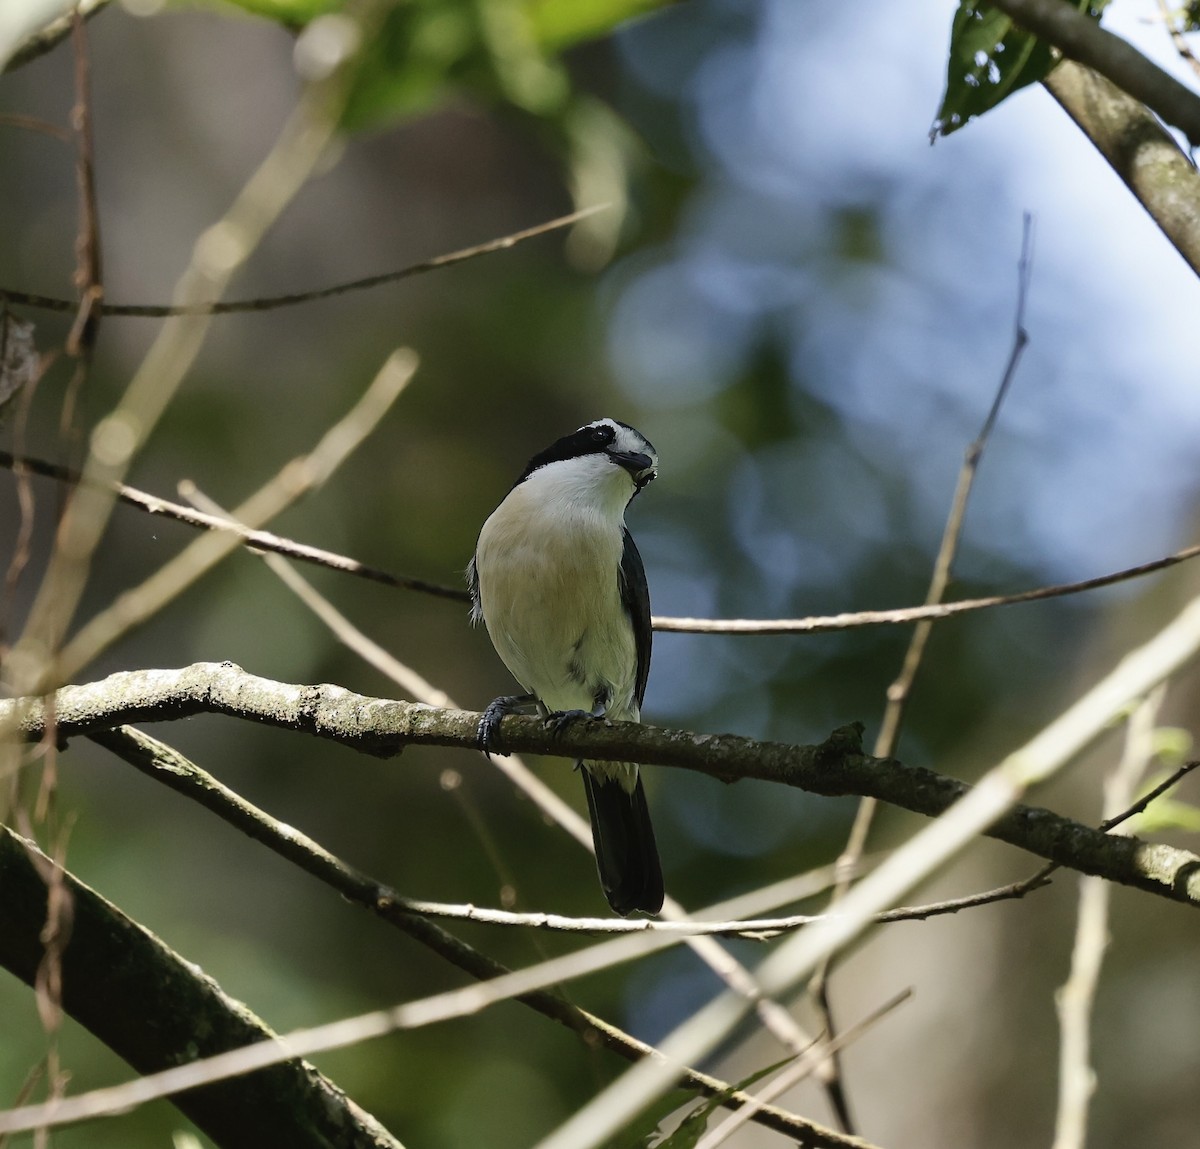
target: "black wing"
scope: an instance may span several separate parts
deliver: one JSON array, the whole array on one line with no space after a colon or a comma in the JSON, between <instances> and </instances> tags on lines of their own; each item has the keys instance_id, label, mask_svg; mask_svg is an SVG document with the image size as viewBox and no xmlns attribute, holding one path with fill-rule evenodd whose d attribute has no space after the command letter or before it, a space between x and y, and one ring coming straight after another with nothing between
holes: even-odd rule
<instances>
[{"instance_id":1,"label":"black wing","mask_svg":"<svg viewBox=\"0 0 1200 1149\"><path fill-rule=\"evenodd\" d=\"M648 586L642 561L633 539L628 530L624 529L624 547L619 573L619 586L622 602L633 627L637 657L637 669L635 695L638 706L642 705L650 668L652 640L651 613Z\"/></svg>"}]
</instances>

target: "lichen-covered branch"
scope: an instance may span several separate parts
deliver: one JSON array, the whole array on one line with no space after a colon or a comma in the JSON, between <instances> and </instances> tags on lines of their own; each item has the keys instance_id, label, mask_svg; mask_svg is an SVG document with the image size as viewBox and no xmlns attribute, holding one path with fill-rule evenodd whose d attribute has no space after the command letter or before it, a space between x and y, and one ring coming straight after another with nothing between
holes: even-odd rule
<instances>
[{"instance_id":1,"label":"lichen-covered branch","mask_svg":"<svg viewBox=\"0 0 1200 1149\"><path fill-rule=\"evenodd\" d=\"M285 684L255 676L230 663L199 663L182 669L123 672L94 683L61 688L52 702L58 740L141 721L163 721L205 713L224 714L329 739L378 757L394 756L410 744L474 749L479 714L359 695L336 686ZM864 754L860 726L844 726L819 745L792 745L729 735L708 735L635 724L575 723L552 738L538 719L516 715L505 719L500 729L502 744L507 750L686 768L729 782L751 777L829 796L866 795L929 817L939 816L971 790L967 784L927 769ZM985 831L988 835L1079 872L1094 874L1181 902L1200 906L1200 856L1172 847L1112 836L1044 809L1016 804ZM27 740L43 737L46 708L41 700L21 699L0 703L0 730L16 730Z\"/></svg>"}]
</instances>

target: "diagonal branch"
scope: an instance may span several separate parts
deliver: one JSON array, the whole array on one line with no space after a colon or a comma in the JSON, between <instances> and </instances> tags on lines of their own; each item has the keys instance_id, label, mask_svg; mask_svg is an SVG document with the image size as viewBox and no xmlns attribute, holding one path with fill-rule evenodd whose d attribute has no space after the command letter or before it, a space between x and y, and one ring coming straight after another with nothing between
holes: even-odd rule
<instances>
[{"instance_id":1,"label":"diagonal branch","mask_svg":"<svg viewBox=\"0 0 1200 1149\"><path fill-rule=\"evenodd\" d=\"M1108 945L1110 886L1093 876L1080 879L1079 907L1069 977L1056 996L1060 1027L1058 1104L1053 1149L1084 1149L1088 1124L1088 1107L1095 1088L1095 1073L1090 1062L1092 1012L1099 981L1104 952ZM1112 819L1129 804L1145 770L1155 756L1155 723L1165 692L1165 683L1148 696L1129 717L1124 752L1105 783L1103 808L1106 819Z\"/></svg>"},{"instance_id":2,"label":"diagonal branch","mask_svg":"<svg viewBox=\"0 0 1200 1149\"><path fill-rule=\"evenodd\" d=\"M1145 105L1166 122L1182 131L1193 145L1200 145L1200 97L1149 60L1128 42L1110 32L1063 0L989 0L992 5L1006 14L1017 24L1057 49L1065 57L1087 66Z\"/></svg>"},{"instance_id":3,"label":"diagonal branch","mask_svg":"<svg viewBox=\"0 0 1200 1149\"><path fill-rule=\"evenodd\" d=\"M5 928L0 931L0 965L32 986L45 948L39 936L45 923L47 886L39 870L57 869L73 898L72 939L63 952L63 1005L69 1013L141 1073L155 1072L199 1056L205 1056L274 1037L262 1022L154 936L7 828L0 827L0 886L4 891ZM224 1149L259 1149L263 1145L284 1144L300 1149L323 1149L334 1144L352 1149L401 1149L400 1143L311 1065L294 1059L237 1081L209 1086L175 1098L175 1104Z\"/></svg>"},{"instance_id":4,"label":"diagonal branch","mask_svg":"<svg viewBox=\"0 0 1200 1149\"><path fill-rule=\"evenodd\" d=\"M469 600L465 587L451 587L387 572L342 555L288 539L264 530L252 529L225 516L208 513L143 491L123 483L114 483L111 490L118 500L148 514L170 519L198 529L236 534L245 546L325 567L398 588L412 590L465 603ZM0 466L23 474L27 472L73 485L84 480L80 473L68 467L0 449Z\"/></svg>"}]
</instances>

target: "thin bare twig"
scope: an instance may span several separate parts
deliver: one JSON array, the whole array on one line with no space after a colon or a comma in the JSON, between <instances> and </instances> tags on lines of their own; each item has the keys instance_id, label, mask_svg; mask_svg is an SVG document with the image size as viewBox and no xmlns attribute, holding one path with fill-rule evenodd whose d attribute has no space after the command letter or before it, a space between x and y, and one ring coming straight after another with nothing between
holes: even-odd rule
<instances>
[{"instance_id":1,"label":"thin bare twig","mask_svg":"<svg viewBox=\"0 0 1200 1149\"><path fill-rule=\"evenodd\" d=\"M656 630L675 632L750 635L768 635L820 633L874 625L901 625L928 620L941 620L980 610L1045 600L1088 592L1155 573L1200 556L1200 543L1180 550L1171 555L1112 573L1076 582L1042 587L1006 595L996 595L925 606L846 612L835 615L790 619L708 619L688 617L656 617L653 621Z\"/></svg>"},{"instance_id":2,"label":"thin bare twig","mask_svg":"<svg viewBox=\"0 0 1200 1149\"><path fill-rule=\"evenodd\" d=\"M1025 316L1033 253L1033 218L1026 212L1023 221L1022 245L1017 268L1017 291L1012 348L990 409L978 435L966 450L924 605L933 606L941 602L950 583L962 533L968 503L981 460L1028 341ZM887 691L887 704L874 750L876 757L894 756L907 702L921 665L934 620L925 618L915 626L899 675Z\"/></svg>"},{"instance_id":3,"label":"thin bare twig","mask_svg":"<svg viewBox=\"0 0 1200 1149\"><path fill-rule=\"evenodd\" d=\"M653 627L657 631L717 634L764 635L821 633L877 625L903 625L921 621L950 618L975 611L1075 595L1158 573L1200 556L1200 543L1145 563L1081 581L1047 586L1009 594L887 610L872 610L788 619L714 619L654 616ZM222 517L207 514L121 483L110 487L118 500L149 514L160 515L200 529L229 531L240 535L247 546L405 589L464 603L469 600L465 589L384 571L345 556L267 532L247 529ZM78 471L53 463L0 449L0 467L15 469L19 466L34 474L72 484L85 481Z\"/></svg>"},{"instance_id":4,"label":"thin bare twig","mask_svg":"<svg viewBox=\"0 0 1200 1149\"><path fill-rule=\"evenodd\" d=\"M58 432L69 457L75 457L82 432L76 424L76 411L80 394L89 375L99 331L101 317L98 307L104 296L101 231L97 201L89 56L83 16L76 7L71 13L75 95L71 116L75 145L75 162L79 217L76 240L76 266L73 282L80 295L74 305L75 316L65 344L66 355L75 362L63 399Z\"/></svg>"},{"instance_id":5,"label":"thin bare twig","mask_svg":"<svg viewBox=\"0 0 1200 1149\"><path fill-rule=\"evenodd\" d=\"M77 264L74 281L81 297L73 306L78 311L67 342L67 354L85 361L89 359L94 348L102 312L99 306L103 298L103 285L101 239L96 187L92 105L90 85L90 64L83 18L76 7L72 14L72 36L75 60L75 102L71 115L76 144L76 172L79 202L79 221L76 249ZM71 425L69 410L64 416L64 423Z\"/></svg>"},{"instance_id":6,"label":"thin bare twig","mask_svg":"<svg viewBox=\"0 0 1200 1149\"><path fill-rule=\"evenodd\" d=\"M222 315L273 310L322 300L357 291L367 290L459 264L500 251L508 250L530 239L569 227L610 207L607 203L587 207L510 234L412 264L396 270L304 292L239 300L211 300L178 305L97 303L97 314L118 317L153 318L193 315ZM77 306L73 301L60 298L0 288L0 296L6 296L14 303L50 311L68 311Z\"/></svg>"},{"instance_id":7,"label":"thin bare twig","mask_svg":"<svg viewBox=\"0 0 1200 1149\"><path fill-rule=\"evenodd\" d=\"M3 586L0 590L0 657L8 654L8 621L17 587L30 559L36 507L30 476L32 469L15 460L13 466L20 519L12 554L6 570ZM39 355L32 378L23 386L22 393L15 398L16 412L13 424L13 441L18 460L24 453L24 443L34 393L56 355ZM3 339L8 330L6 309L0 303L0 351L3 351ZM3 740L0 740L0 755L2 751Z\"/></svg>"},{"instance_id":8,"label":"thin bare twig","mask_svg":"<svg viewBox=\"0 0 1200 1149\"><path fill-rule=\"evenodd\" d=\"M435 706L453 706L452 699L363 633L285 559L280 554L262 553L261 557L268 568L345 646L396 684L416 700ZM202 511L226 522L236 523L240 530L249 530L222 507L192 484L181 484L181 493Z\"/></svg>"},{"instance_id":9,"label":"thin bare twig","mask_svg":"<svg viewBox=\"0 0 1200 1149\"><path fill-rule=\"evenodd\" d=\"M78 201L75 284L80 294L75 317L64 348L73 365L60 410L59 437L69 457L75 453L80 436L75 416L78 398L89 376L99 328L99 318L92 309L103 293L100 221L97 207L89 53L82 15L75 6L70 13L74 71L74 102L71 113ZM59 1033L63 1016L63 955L71 936L75 910L72 893L63 875L71 825L58 818L58 749L51 725L38 758L40 777L32 811L18 802L14 813L24 835L33 841L43 834L53 863L41 872L46 886L45 922L38 939L43 947L35 979L35 993L40 1021L47 1036L47 1103L62 1096L68 1079L60 1066ZM34 1149L48 1149L51 1140L48 1128L35 1130ZM20 779L14 775L14 792L20 794ZM25 521L32 527L32 512Z\"/></svg>"},{"instance_id":10,"label":"thin bare twig","mask_svg":"<svg viewBox=\"0 0 1200 1149\"><path fill-rule=\"evenodd\" d=\"M117 499L148 514L164 517L198 529L229 532L238 535L246 546L257 550L277 553L288 557L402 589L411 590L464 603L469 599L464 588L440 585L428 581L390 573L327 550L306 545L263 530L252 530L224 516L210 514L148 493L118 482L111 487ZM72 484L82 481L80 473L54 463L0 450L0 465Z\"/></svg>"},{"instance_id":11,"label":"thin bare twig","mask_svg":"<svg viewBox=\"0 0 1200 1149\"><path fill-rule=\"evenodd\" d=\"M45 135L65 143L71 143L71 132L55 124L37 117L12 113L0 115L0 127L8 127ZM0 297L4 296L4 292L0 289Z\"/></svg>"},{"instance_id":12,"label":"thin bare twig","mask_svg":"<svg viewBox=\"0 0 1200 1149\"><path fill-rule=\"evenodd\" d=\"M927 608L940 604L949 585L971 491L982 457L1028 340L1025 324L1025 312L1032 266L1033 218L1026 212L1023 221L1022 245L1017 270L1017 290L1013 340L1008 360L990 409L978 435L966 451L924 604ZM934 620L927 617L915 626L900 672L887 691L887 704L874 749L875 757L889 758L895 754L905 708L923 658ZM867 798L860 804L842 860L852 868L864 850L875 808L874 800ZM839 883L839 889L844 891L844 883Z\"/></svg>"}]
</instances>

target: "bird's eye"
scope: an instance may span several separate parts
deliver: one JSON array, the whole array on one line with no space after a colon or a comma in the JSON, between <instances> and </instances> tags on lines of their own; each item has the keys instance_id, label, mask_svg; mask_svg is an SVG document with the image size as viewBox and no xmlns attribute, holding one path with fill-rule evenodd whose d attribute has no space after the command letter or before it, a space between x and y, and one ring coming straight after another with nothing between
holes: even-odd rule
<instances>
[{"instance_id":1,"label":"bird's eye","mask_svg":"<svg viewBox=\"0 0 1200 1149\"><path fill-rule=\"evenodd\" d=\"M592 439L598 444L607 444L611 442L615 436L613 428L605 426L600 426L592 429Z\"/></svg>"}]
</instances>

